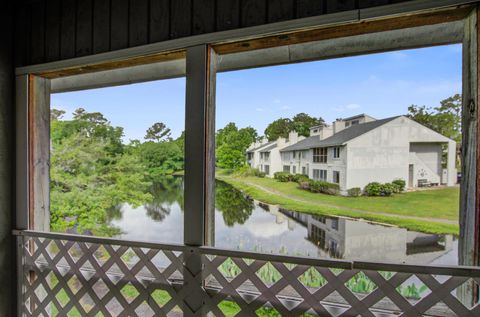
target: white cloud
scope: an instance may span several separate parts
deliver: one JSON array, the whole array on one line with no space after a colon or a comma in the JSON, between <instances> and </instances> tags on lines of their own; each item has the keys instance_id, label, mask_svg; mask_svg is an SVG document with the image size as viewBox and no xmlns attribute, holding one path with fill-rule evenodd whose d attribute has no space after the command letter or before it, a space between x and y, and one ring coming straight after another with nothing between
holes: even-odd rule
<instances>
[{"instance_id":1,"label":"white cloud","mask_svg":"<svg viewBox=\"0 0 480 317\"><path fill-rule=\"evenodd\" d=\"M275 99L274 98L273 103L277 104L281 103L281 100L279 99Z\"/></svg>"},{"instance_id":2,"label":"white cloud","mask_svg":"<svg viewBox=\"0 0 480 317\"><path fill-rule=\"evenodd\" d=\"M287 105L285 105L281 107L281 109L286 110L291 109L291 107Z\"/></svg>"},{"instance_id":3,"label":"white cloud","mask_svg":"<svg viewBox=\"0 0 480 317\"><path fill-rule=\"evenodd\" d=\"M341 113L352 110L355 110L361 108L361 107L359 104L355 103L350 103L352 104L343 105L335 107L332 108L333 111Z\"/></svg>"},{"instance_id":4,"label":"white cloud","mask_svg":"<svg viewBox=\"0 0 480 317\"><path fill-rule=\"evenodd\" d=\"M255 110L258 112L262 112L265 110L262 108L256 108Z\"/></svg>"},{"instance_id":5,"label":"white cloud","mask_svg":"<svg viewBox=\"0 0 480 317\"><path fill-rule=\"evenodd\" d=\"M349 104L345 106L346 109L351 110L358 109L362 107L358 104L354 103L350 104Z\"/></svg>"}]
</instances>

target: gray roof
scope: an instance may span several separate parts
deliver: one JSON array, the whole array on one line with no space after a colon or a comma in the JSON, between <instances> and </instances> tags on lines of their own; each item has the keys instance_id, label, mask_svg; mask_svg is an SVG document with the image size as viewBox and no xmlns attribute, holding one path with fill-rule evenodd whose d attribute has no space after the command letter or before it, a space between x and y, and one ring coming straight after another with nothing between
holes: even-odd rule
<instances>
[{"instance_id":1,"label":"gray roof","mask_svg":"<svg viewBox=\"0 0 480 317\"><path fill-rule=\"evenodd\" d=\"M302 150L319 147L328 147L342 145L352 139L368 132L399 117L399 116L373 121L352 126L344 129L325 139L320 140L318 135L309 137L292 145L287 147L280 150L282 152L298 150Z\"/></svg>"},{"instance_id":2,"label":"gray roof","mask_svg":"<svg viewBox=\"0 0 480 317\"><path fill-rule=\"evenodd\" d=\"M267 146L271 145L275 143L275 141L271 141L273 142L269 142L264 144L252 149L247 151L247 153L253 152L263 148Z\"/></svg>"},{"instance_id":3,"label":"gray roof","mask_svg":"<svg viewBox=\"0 0 480 317\"><path fill-rule=\"evenodd\" d=\"M269 152L273 149L277 147L277 144L275 143L265 148L260 151L261 153L265 152Z\"/></svg>"}]
</instances>

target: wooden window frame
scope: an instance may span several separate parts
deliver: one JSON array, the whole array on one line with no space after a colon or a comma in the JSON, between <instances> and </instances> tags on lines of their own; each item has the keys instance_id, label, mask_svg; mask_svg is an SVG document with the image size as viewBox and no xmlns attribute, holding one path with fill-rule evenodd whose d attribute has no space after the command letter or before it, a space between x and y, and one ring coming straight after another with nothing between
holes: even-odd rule
<instances>
[{"instance_id":1,"label":"wooden window frame","mask_svg":"<svg viewBox=\"0 0 480 317\"><path fill-rule=\"evenodd\" d=\"M328 148L324 147L320 147L318 148L313 148L313 163L325 164L328 160Z\"/></svg>"},{"instance_id":2,"label":"wooden window frame","mask_svg":"<svg viewBox=\"0 0 480 317\"><path fill-rule=\"evenodd\" d=\"M478 8L474 6L450 6L435 9L435 1L425 1L424 6L413 0L411 5L392 5L376 11L349 12L244 29L210 34L62 61L18 68L16 72L16 201L17 211L16 230L47 228L46 217L49 208L45 193L48 188L48 172L49 160L45 135L48 135L48 97L51 92L65 91L149 80L151 75L144 76L146 69L154 69L158 63L168 63L170 69L161 76L175 78L183 71L187 75L186 128L185 244L194 245L213 244L214 226L212 219L213 203L215 113L215 80L216 72L299 62L455 43L463 43L463 158L461 203L460 264L479 265L480 187L480 176L476 174L480 166L480 127L475 123L480 119L477 109L478 100L478 35L477 22ZM186 57L185 70L181 69L174 61Z\"/></svg>"}]
</instances>

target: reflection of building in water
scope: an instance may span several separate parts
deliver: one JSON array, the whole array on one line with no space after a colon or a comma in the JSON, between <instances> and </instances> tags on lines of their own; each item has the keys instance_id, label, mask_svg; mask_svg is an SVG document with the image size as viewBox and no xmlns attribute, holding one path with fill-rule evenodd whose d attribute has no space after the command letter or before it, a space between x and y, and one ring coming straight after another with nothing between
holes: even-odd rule
<instances>
[{"instance_id":1,"label":"reflection of building in water","mask_svg":"<svg viewBox=\"0 0 480 317\"><path fill-rule=\"evenodd\" d=\"M437 235L412 232L402 228L346 219L302 214L281 209L280 212L297 221L308 229L307 239L318 246L318 256L367 261L386 261L416 263L429 263L453 249L452 236Z\"/></svg>"}]
</instances>

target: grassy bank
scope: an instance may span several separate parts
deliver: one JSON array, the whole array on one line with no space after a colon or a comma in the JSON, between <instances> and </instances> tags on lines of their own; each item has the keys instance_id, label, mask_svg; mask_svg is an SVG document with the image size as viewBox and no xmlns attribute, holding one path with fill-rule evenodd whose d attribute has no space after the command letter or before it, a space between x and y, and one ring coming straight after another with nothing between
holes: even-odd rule
<instances>
[{"instance_id":1,"label":"grassy bank","mask_svg":"<svg viewBox=\"0 0 480 317\"><path fill-rule=\"evenodd\" d=\"M439 234L451 234L458 235L459 226L453 223L458 217L458 208L459 192L458 188L447 188L399 194L389 197L353 197L333 196L309 192L298 188L296 183L283 183L268 178L246 177L218 176L217 178L230 184L254 198L265 203L278 205L286 209L312 214L342 216L390 224L416 231Z\"/></svg>"}]
</instances>

